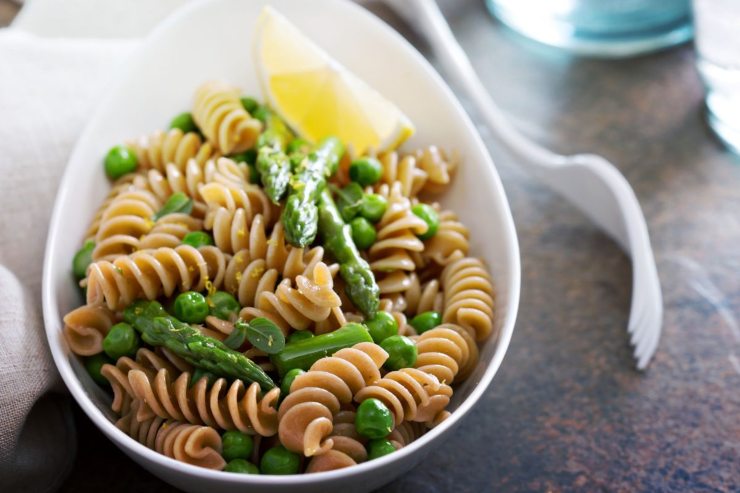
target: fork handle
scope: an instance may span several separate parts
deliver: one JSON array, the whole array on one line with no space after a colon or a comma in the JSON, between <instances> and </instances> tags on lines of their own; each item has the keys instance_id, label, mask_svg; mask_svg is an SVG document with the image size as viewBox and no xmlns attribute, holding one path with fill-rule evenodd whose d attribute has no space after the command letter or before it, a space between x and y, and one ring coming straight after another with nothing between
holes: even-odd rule
<instances>
[{"instance_id":1,"label":"fork handle","mask_svg":"<svg viewBox=\"0 0 740 493\"><path fill-rule=\"evenodd\" d=\"M434 0L404 0L409 3L403 8L414 10L414 28L421 32L430 44L436 58L442 66L446 75L459 87L463 89L474 102L481 115L499 143L531 174L540 176L543 164L554 168L563 157L550 151L530 140L519 132L492 99L480 80L469 59L457 41L439 8Z\"/></svg>"}]
</instances>

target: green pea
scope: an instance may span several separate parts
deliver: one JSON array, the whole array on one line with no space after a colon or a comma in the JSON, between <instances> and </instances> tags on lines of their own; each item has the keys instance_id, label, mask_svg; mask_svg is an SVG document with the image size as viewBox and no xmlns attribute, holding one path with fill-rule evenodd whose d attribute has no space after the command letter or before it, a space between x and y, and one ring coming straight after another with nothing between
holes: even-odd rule
<instances>
[{"instance_id":1,"label":"green pea","mask_svg":"<svg viewBox=\"0 0 740 493\"><path fill-rule=\"evenodd\" d=\"M379 181L382 175L382 165L377 159L370 157L365 157L357 159L351 163L349 170L350 179L354 182L356 182L363 186L373 185Z\"/></svg>"},{"instance_id":2,"label":"green pea","mask_svg":"<svg viewBox=\"0 0 740 493\"><path fill-rule=\"evenodd\" d=\"M235 473L250 474L261 474L257 466L243 459L234 459L229 461L224 468L224 471L229 472Z\"/></svg>"},{"instance_id":3,"label":"green pea","mask_svg":"<svg viewBox=\"0 0 740 493\"><path fill-rule=\"evenodd\" d=\"M115 363L107 357L103 352L95 355L84 358L84 365L87 371L95 382L103 386L110 386L110 382L101 374L102 365Z\"/></svg>"},{"instance_id":4,"label":"green pea","mask_svg":"<svg viewBox=\"0 0 740 493\"><path fill-rule=\"evenodd\" d=\"M374 244L377 238L377 233L373 224L363 217L355 217L350 223L353 240L358 249L363 250L368 248Z\"/></svg>"},{"instance_id":5,"label":"green pea","mask_svg":"<svg viewBox=\"0 0 740 493\"><path fill-rule=\"evenodd\" d=\"M442 323L442 317L440 313L435 311L428 311L417 315L411 319L410 323L419 334L423 333L436 327Z\"/></svg>"},{"instance_id":6,"label":"green pea","mask_svg":"<svg viewBox=\"0 0 740 493\"><path fill-rule=\"evenodd\" d=\"M299 368L295 368L288 371L283 378L281 384L281 394L284 396L290 394L290 388L292 384L296 377L307 372Z\"/></svg>"},{"instance_id":7,"label":"green pea","mask_svg":"<svg viewBox=\"0 0 740 493\"><path fill-rule=\"evenodd\" d=\"M398 369L413 367L417 358L417 348L414 342L406 336L396 335L387 338L381 342L381 347L390 355L383 366L390 370L400 370Z\"/></svg>"},{"instance_id":8,"label":"green pea","mask_svg":"<svg viewBox=\"0 0 740 493\"><path fill-rule=\"evenodd\" d=\"M192 113L188 112L184 112L174 117L170 124L170 129L180 129L183 133L194 132L199 132L199 130L193 119Z\"/></svg>"},{"instance_id":9,"label":"green pea","mask_svg":"<svg viewBox=\"0 0 740 493\"><path fill-rule=\"evenodd\" d=\"M105 158L104 163L106 174L112 179L117 179L136 170L138 163L137 154L127 146L119 145L110 149Z\"/></svg>"},{"instance_id":10,"label":"green pea","mask_svg":"<svg viewBox=\"0 0 740 493\"><path fill-rule=\"evenodd\" d=\"M381 219L387 210L387 199L380 195L373 193L365 194L360 206L359 214L370 222L375 223Z\"/></svg>"},{"instance_id":11,"label":"green pea","mask_svg":"<svg viewBox=\"0 0 740 493\"><path fill-rule=\"evenodd\" d=\"M376 344L380 344L384 340L390 337L398 334L398 324L394 317L390 313L383 311L377 311L375 316L364 321L373 340Z\"/></svg>"},{"instance_id":12,"label":"green pea","mask_svg":"<svg viewBox=\"0 0 740 493\"><path fill-rule=\"evenodd\" d=\"M213 245L214 243L211 235L203 231L194 231L188 233L184 236L182 240L182 244L189 245L196 248L203 246Z\"/></svg>"},{"instance_id":13,"label":"green pea","mask_svg":"<svg viewBox=\"0 0 740 493\"><path fill-rule=\"evenodd\" d=\"M234 154L228 157L237 163L244 163L248 165L253 165L256 163L257 155L257 149L253 148L240 153Z\"/></svg>"},{"instance_id":14,"label":"green pea","mask_svg":"<svg viewBox=\"0 0 740 493\"><path fill-rule=\"evenodd\" d=\"M303 154L307 154L311 148L311 144L306 139L300 138L296 138L291 141L287 146L286 151L287 154L299 153Z\"/></svg>"},{"instance_id":15,"label":"green pea","mask_svg":"<svg viewBox=\"0 0 740 493\"><path fill-rule=\"evenodd\" d=\"M349 222L359 213L364 197L364 193L361 186L358 184L353 182L341 189L334 189L337 196L337 207L345 222Z\"/></svg>"},{"instance_id":16,"label":"green pea","mask_svg":"<svg viewBox=\"0 0 740 493\"><path fill-rule=\"evenodd\" d=\"M83 246L75 255L73 258L72 266L73 274L77 280L85 278L87 269L92 261L92 254L95 247L95 242L92 240L87 240Z\"/></svg>"},{"instance_id":17,"label":"green pea","mask_svg":"<svg viewBox=\"0 0 740 493\"><path fill-rule=\"evenodd\" d=\"M115 360L123 356L134 356L139 346L139 336L131 325L122 322L112 326L108 333L103 340L103 350L109 357Z\"/></svg>"},{"instance_id":18,"label":"green pea","mask_svg":"<svg viewBox=\"0 0 740 493\"><path fill-rule=\"evenodd\" d=\"M258 108L259 104L256 99L247 96L240 99L241 103L245 110L251 114Z\"/></svg>"},{"instance_id":19,"label":"green pea","mask_svg":"<svg viewBox=\"0 0 740 493\"><path fill-rule=\"evenodd\" d=\"M439 225L439 217L437 211L428 204L420 203L412 207L412 213L423 220L427 224L428 228L426 232L417 236L422 240L426 240L432 237L437 233Z\"/></svg>"},{"instance_id":20,"label":"green pea","mask_svg":"<svg viewBox=\"0 0 740 493\"><path fill-rule=\"evenodd\" d=\"M307 330L302 330L300 331L295 331L291 333L288 337L287 342L289 344L293 343L312 338L315 337L313 333Z\"/></svg>"},{"instance_id":21,"label":"green pea","mask_svg":"<svg viewBox=\"0 0 740 493\"><path fill-rule=\"evenodd\" d=\"M393 444L389 440L385 439L375 439L369 441L367 445L368 460L372 460L389 454L396 451L396 449Z\"/></svg>"},{"instance_id":22,"label":"green pea","mask_svg":"<svg viewBox=\"0 0 740 493\"><path fill-rule=\"evenodd\" d=\"M294 453L286 449L284 446L280 445L269 449L265 452L260 462L260 469L263 474L285 475L298 473L300 466L300 458L299 454Z\"/></svg>"},{"instance_id":23,"label":"green pea","mask_svg":"<svg viewBox=\"0 0 740 493\"><path fill-rule=\"evenodd\" d=\"M358 433L366 438L377 439L385 437L392 431L394 418L391 412L383 402L375 398L369 398L361 403L357 408L355 420L355 427Z\"/></svg>"},{"instance_id":24,"label":"green pea","mask_svg":"<svg viewBox=\"0 0 740 493\"><path fill-rule=\"evenodd\" d=\"M241 306L233 295L224 291L218 291L205 298L210 308L210 314L220 319L228 321L232 321L236 319L239 313Z\"/></svg>"},{"instance_id":25,"label":"green pea","mask_svg":"<svg viewBox=\"0 0 740 493\"><path fill-rule=\"evenodd\" d=\"M254 442L252 437L240 431L234 430L223 432L222 439L222 455L225 460L230 461L236 459L246 459L251 455L254 447Z\"/></svg>"},{"instance_id":26,"label":"green pea","mask_svg":"<svg viewBox=\"0 0 740 493\"><path fill-rule=\"evenodd\" d=\"M175 316L183 322L190 323L202 323L209 314L209 306L204 296L197 292L189 291L180 294L176 297L173 308Z\"/></svg>"}]
</instances>

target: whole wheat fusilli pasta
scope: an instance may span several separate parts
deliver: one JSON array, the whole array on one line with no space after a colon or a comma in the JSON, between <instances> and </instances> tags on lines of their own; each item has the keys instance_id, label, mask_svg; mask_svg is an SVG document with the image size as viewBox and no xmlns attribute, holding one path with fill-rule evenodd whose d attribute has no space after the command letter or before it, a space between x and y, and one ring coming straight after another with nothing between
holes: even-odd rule
<instances>
[{"instance_id":1,"label":"whole wheat fusilli pasta","mask_svg":"<svg viewBox=\"0 0 740 493\"><path fill-rule=\"evenodd\" d=\"M261 130L261 123L252 117L243 107L239 98L239 89L219 81L212 81L205 83L198 88L195 94L193 110L193 118L198 126L210 142L223 154L246 151L254 144Z\"/></svg>"},{"instance_id":2,"label":"whole wheat fusilli pasta","mask_svg":"<svg viewBox=\"0 0 740 493\"><path fill-rule=\"evenodd\" d=\"M112 262L103 260L92 263L89 268L87 282L87 304L98 304L105 303L111 309L122 309L138 298L153 300L160 296L171 296L176 289L201 291L207 288L207 283L217 287L223 282L227 259L223 252L214 247L207 246L197 249L188 245L181 245L174 248L161 248L150 251L140 251L127 256L119 257Z\"/></svg>"},{"instance_id":3,"label":"whole wheat fusilli pasta","mask_svg":"<svg viewBox=\"0 0 740 493\"><path fill-rule=\"evenodd\" d=\"M203 424L225 430L237 429L246 433L254 433L264 436L274 435L277 431L277 402L280 395L280 389L274 388L262 396L258 383L253 383L246 387L240 379L229 384L222 377L209 385L208 378L203 378L191 385L191 373L183 372L173 379L172 371L162 368L154 375L150 372L133 369L127 374L133 397L140 401L136 417L140 422L155 416L195 424Z\"/></svg>"},{"instance_id":4,"label":"whole wheat fusilli pasta","mask_svg":"<svg viewBox=\"0 0 740 493\"><path fill-rule=\"evenodd\" d=\"M354 396L364 388L380 379L379 369L387 357L387 353L377 345L369 343L360 343L351 348L342 349L332 356L321 359L312 365L309 371L295 378L290 389L290 393L282 402L279 409L279 435L281 443L290 450L302 453L308 457L324 453L333 448L333 442L328 438L333 430L333 417L341 410L341 405L351 403Z\"/></svg>"},{"instance_id":5,"label":"whole wheat fusilli pasta","mask_svg":"<svg viewBox=\"0 0 740 493\"><path fill-rule=\"evenodd\" d=\"M140 422L134 418L135 408L116 422L117 427L142 444L164 455L185 463L211 469L222 470L226 463L221 454L222 448L222 442L220 434L213 427L195 425L163 419L159 417Z\"/></svg>"},{"instance_id":6,"label":"whole wheat fusilli pasta","mask_svg":"<svg viewBox=\"0 0 740 493\"><path fill-rule=\"evenodd\" d=\"M64 336L73 353L83 356L89 356L103 352L103 339L115 322L116 318L114 313L104 306L98 305L84 305L66 314L63 320L64 324Z\"/></svg>"},{"instance_id":7,"label":"whole wheat fusilli pasta","mask_svg":"<svg viewBox=\"0 0 740 493\"><path fill-rule=\"evenodd\" d=\"M491 279L482 262L478 259L465 257L450 263L444 270L441 283L444 289L444 304L443 321L451 322L472 330L477 340L483 340L489 337L493 332L494 294Z\"/></svg>"},{"instance_id":8,"label":"whole wheat fusilli pasta","mask_svg":"<svg viewBox=\"0 0 740 493\"><path fill-rule=\"evenodd\" d=\"M184 133L179 129L172 129L166 132L157 131L152 134L130 142L127 145L136 152L139 170L155 169L164 172L168 164L173 164L182 171L190 160L195 160L201 167L209 160L217 157L218 153L211 144L202 142L201 137L195 132Z\"/></svg>"}]
</instances>

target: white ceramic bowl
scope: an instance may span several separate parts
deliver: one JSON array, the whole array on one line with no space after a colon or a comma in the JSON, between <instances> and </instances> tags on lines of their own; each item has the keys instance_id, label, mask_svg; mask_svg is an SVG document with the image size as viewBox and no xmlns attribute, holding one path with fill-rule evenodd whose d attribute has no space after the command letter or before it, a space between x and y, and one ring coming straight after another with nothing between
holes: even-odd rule
<instances>
[{"instance_id":1,"label":"white ceramic bowl","mask_svg":"<svg viewBox=\"0 0 740 493\"><path fill-rule=\"evenodd\" d=\"M460 151L464 162L443 202L456 211L471 230L472 253L485 259L493 274L497 294L495 323L499 336L484 343L478 368L454 393L451 418L397 453L350 468L317 474L288 476L251 476L212 471L181 463L148 449L115 428L107 394L96 386L70 351L62 335L62 316L81 302L70 272L71 260L96 209L110 188L100 163L109 146L166 126L172 116L189 108L195 88L207 79L223 79L239 85L246 93L260 95L251 57L251 29L265 0L209 0L188 5L158 27L124 67L76 145L60 187L49 232L44 268L43 305L48 339L58 370L75 399L94 423L131 458L167 482L188 491L244 491L249 487L265 491L368 491L392 480L411 468L442 441L462 419L489 386L502 361L512 335L520 291L520 263L516 235L509 207L494 165L477 132L451 91L421 55L393 30L357 5L337 0L274 0L270 2L320 45L400 107L416 123L417 133L405 148L433 144Z\"/></svg>"}]
</instances>

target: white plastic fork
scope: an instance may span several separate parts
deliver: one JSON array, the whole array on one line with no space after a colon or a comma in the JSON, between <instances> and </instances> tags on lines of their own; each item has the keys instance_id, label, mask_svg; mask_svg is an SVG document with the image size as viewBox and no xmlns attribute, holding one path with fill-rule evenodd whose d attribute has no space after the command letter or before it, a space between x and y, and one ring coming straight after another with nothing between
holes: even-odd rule
<instances>
[{"instance_id":1,"label":"white plastic fork","mask_svg":"<svg viewBox=\"0 0 740 493\"><path fill-rule=\"evenodd\" d=\"M631 258L633 266L633 287L628 329L638 370L645 369L656 350L661 332L663 309L661 287L644 217L634 192L624 177L609 161L598 155L582 154L567 156L555 154L524 136L512 125L493 101L481 82L462 48L458 43L434 0L384 0L388 5L404 17L408 24L428 41L436 58L448 76L458 88L463 89L476 106L492 134L522 168L572 203L621 246Z\"/></svg>"}]
</instances>

